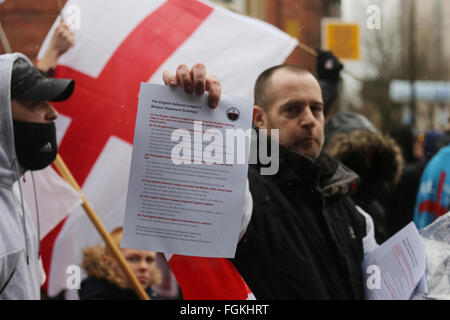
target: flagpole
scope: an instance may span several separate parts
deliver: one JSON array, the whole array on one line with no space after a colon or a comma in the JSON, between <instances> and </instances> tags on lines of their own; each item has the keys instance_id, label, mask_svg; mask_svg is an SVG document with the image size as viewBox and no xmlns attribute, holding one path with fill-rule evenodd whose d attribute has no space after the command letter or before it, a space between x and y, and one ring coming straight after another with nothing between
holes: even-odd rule
<instances>
[{"instance_id":1,"label":"flagpole","mask_svg":"<svg viewBox=\"0 0 450 320\"><path fill-rule=\"evenodd\" d=\"M119 264L121 268L132 285L136 293L141 300L150 300L149 296L144 290L140 284L111 236L108 232L88 201L84 195L80 187L71 173L69 169L59 154L58 154L53 164L54 164L65 181L69 183L72 187L78 191L83 201L82 206L84 210L104 241L107 246L111 251L114 257ZM56 0L60 18L64 21L62 12L63 8L62 0Z\"/></svg>"},{"instance_id":2,"label":"flagpole","mask_svg":"<svg viewBox=\"0 0 450 320\"><path fill-rule=\"evenodd\" d=\"M11 53L12 51L12 50L5 32L1 23L1 20L0 22L0 40L4 49L6 53Z\"/></svg>"},{"instance_id":3,"label":"flagpole","mask_svg":"<svg viewBox=\"0 0 450 320\"><path fill-rule=\"evenodd\" d=\"M59 13L58 15L60 16L61 20L65 21L64 20L62 12L63 8L63 4L62 4L61 0L58 0L56 1L57 3Z\"/></svg>"},{"instance_id":4,"label":"flagpole","mask_svg":"<svg viewBox=\"0 0 450 320\"><path fill-rule=\"evenodd\" d=\"M131 269L111 236L108 232L87 200L78 184L68 168L59 154L58 154L53 164L54 164L57 169L65 181L67 181L72 187L78 191L83 201L82 206L91 221L103 239L108 248L110 249L114 257L119 264L128 279L132 285L139 298L142 300L151 300L144 290Z\"/></svg>"}]
</instances>

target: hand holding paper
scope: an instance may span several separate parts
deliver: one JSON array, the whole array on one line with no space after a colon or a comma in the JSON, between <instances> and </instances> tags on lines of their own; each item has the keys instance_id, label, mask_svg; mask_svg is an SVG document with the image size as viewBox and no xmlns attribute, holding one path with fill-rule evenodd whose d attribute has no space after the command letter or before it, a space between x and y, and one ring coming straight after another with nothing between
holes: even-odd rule
<instances>
[{"instance_id":1,"label":"hand holding paper","mask_svg":"<svg viewBox=\"0 0 450 320\"><path fill-rule=\"evenodd\" d=\"M200 63L193 66L191 70L184 64L178 66L175 76L169 71L166 70L163 74L164 83L171 86L182 87L187 94L192 94L194 91L199 96L203 95L207 90L209 94L208 99L208 107L215 108L219 105L222 88L219 80L214 76L206 73L206 67Z\"/></svg>"},{"instance_id":2,"label":"hand holding paper","mask_svg":"<svg viewBox=\"0 0 450 320\"><path fill-rule=\"evenodd\" d=\"M234 257L241 223L250 148L252 102L248 99L223 96L217 109L213 111L207 105L212 106L206 96L188 95L179 88L143 83L141 87L134 140L122 244L123 247L177 254L210 257ZM192 71L183 86L185 92L188 85L201 83L198 73L195 78L190 76L197 73ZM182 66L177 73L177 78L186 77L185 70ZM214 98L220 98L220 87L212 89ZM201 78L206 75L205 70L200 68L199 73ZM207 76L204 82L208 90ZM170 74L165 79L170 82Z\"/></svg>"}]
</instances>

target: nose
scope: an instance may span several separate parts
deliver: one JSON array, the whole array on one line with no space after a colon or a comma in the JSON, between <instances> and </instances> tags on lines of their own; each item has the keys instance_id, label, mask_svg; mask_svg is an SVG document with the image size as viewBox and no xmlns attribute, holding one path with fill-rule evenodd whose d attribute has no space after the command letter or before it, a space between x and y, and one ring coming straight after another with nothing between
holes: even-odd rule
<instances>
[{"instance_id":1,"label":"nose","mask_svg":"<svg viewBox=\"0 0 450 320\"><path fill-rule=\"evenodd\" d=\"M47 121L53 121L57 119L58 115L58 113L56 109L50 104L49 103L47 109L46 113L45 118Z\"/></svg>"},{"instance_id":2,"label":"nose","mask_svg":"<svg viewBox=\"0 0 450 320\"><path fill-rule=\"evenodd\" d=\"M144 271L148 269L149 269L149 264L143 259L139 262L138 267L139 270L144 270Z\"/></svg>"},{"instance_id":3,"label":"nose","mask_svg":"<svg viewBox=\"0 0 450 320\"><path fill-rule=\"evenodd\" d=\"M300 125L301 127L312 128L315 126L315 122L316 120L310 108L311 107L305 107L303 112L300 115Z\"/></svg>"}]
</instances>

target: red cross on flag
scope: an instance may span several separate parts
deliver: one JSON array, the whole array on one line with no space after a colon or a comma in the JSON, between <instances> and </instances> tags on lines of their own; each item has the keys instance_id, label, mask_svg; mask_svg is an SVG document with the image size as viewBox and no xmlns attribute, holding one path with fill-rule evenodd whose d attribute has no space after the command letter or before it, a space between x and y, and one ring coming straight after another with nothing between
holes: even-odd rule
<instances>
[{"instance_id":1,"label":"red cross on flag","mask_svg":"<svg viewBox=\"0 0 450 320\"><path fill-rule=\"evenodd\" d=\"M162 84L162 74L165 69L174 71L180 63L190 66L202 61L207 67L208 72L217 76L221 81L224 93L237 96L252 97L253 84L260 73L267 68L283 62L294 49L297 41L269 24L234 13L206 1L186 0L154 0L150 1L132 0L101 1L73 0L66 3L63 16L67 22L74 22L75 46L60 58L55 77L76 79L74 95L67 102L55 104L60 114L56 124L62 137L60 153L105 226L109 231L123 224L132 145L140 82L150 82ZM65 288L67 276L66 270L69 265L81 265L81 249L102 241L80 207L70 214L67 220L52 231L42 242L43 261L48 275L48 295L55 295ZM249 290L227 259L178 259L174 256L169 261L183 292L184 298L197 299L247 299ZM41 49L41 55L47 46L52 33L60 20L56 20ZM192 275L179 274L191 262ZM217 282L205 276L220 278ZM195 286L185 281L198 282ZM235 278L235 282L225 277Z\"/></svg>"}]
</instances>

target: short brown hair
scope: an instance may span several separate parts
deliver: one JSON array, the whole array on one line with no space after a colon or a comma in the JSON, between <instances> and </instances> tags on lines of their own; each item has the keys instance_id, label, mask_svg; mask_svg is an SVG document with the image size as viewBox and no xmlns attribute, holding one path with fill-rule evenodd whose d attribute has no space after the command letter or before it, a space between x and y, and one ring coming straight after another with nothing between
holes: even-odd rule
<instances>
[{"instance_id":1,"label":"short brown hair","mask_svg":"<svg viewBox=\"0 0 450 320\"><path fill-rule=\"evenodd\" d=\"M267 92L269 81L274 73L278 70L284 69L290 71L294 73L303 74L311 74L309 71L297 65L289 64L282 64L270 68L261 73L257 79L255 83L254 90L254 104L259 106L262 108L267 110L271 103L271 99L267 96Z\"/></svg>"}]
</instances>

